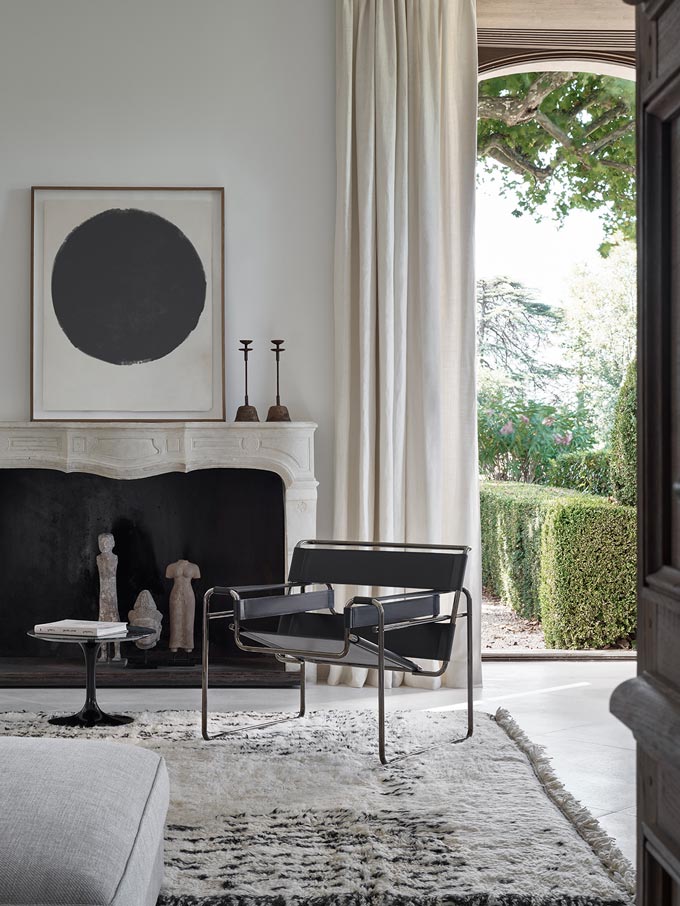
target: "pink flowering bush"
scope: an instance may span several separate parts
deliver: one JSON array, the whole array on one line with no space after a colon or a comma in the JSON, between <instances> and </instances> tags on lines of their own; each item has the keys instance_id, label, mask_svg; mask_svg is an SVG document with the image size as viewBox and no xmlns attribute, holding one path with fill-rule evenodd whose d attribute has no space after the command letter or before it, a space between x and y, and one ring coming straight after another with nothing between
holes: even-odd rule
<instances>
[{"instance_id":1,"label":"pink flowering bush","mask_svg":"<svg viewBox=\"0 0 680 906\"><path fill-rule=\"evenodd\" d=\"M497 388L480 392L478 415L478 430L480 469L485 478L510 481L539 482L544 479L550 463L562 454L592 447L592 436L586 425L582 424L575 412L511 395L506 391Z\"/></svg>"}]
</instances>

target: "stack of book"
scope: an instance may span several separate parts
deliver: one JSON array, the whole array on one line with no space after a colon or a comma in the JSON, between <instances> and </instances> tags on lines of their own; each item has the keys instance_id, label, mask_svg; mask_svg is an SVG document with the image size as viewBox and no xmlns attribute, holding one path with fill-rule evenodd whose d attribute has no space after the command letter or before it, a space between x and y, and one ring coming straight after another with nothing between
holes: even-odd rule
<instances>
[{"instance_id":1,"label":"stack of book","mask_svg":"<svg viewBox=\"0 0 680 906\"><path fill-rule=\"evenodd\" d=\"M127 622L111 622L66 619L54 622L34 625L34 633L38 635L63 636L73 636L93 638L108 638L123 635L127 632Z\"/></svg>"}]
</instances>

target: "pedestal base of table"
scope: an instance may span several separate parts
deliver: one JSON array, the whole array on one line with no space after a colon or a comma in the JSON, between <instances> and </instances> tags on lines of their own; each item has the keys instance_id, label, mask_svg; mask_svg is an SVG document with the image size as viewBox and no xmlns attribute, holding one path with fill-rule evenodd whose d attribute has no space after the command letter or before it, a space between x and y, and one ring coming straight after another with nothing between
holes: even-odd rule
<instances>
[{"instance_id":1,"label":"pedestal base of table","mask_svg":"<svg viewBox=\"0 0 680 906\"><path fill-rule=\"evenodd\" d=\"M47 721L51 724L57 726L80 727L109 726L115 726L127 724L133 722L134 718L130 716L120 715L110 715L105 713L100 710L95 711L84 708L76 714L60 717L52 717Z\"/></svg>"},{"instance_id":2,"label":"pedestal base of table","mask_svg":"<svg viewBox=\"0 0 680 906\"><path fill-rule=\"evenodd\" d=\"M133 717L127 716L109 715L102 711L97 702L96 695L96 674L97 658L102 644L101 640L88 640L79 642L84 655L86 671L86 700L82 709L76 714L63 717L54 717L49 719L49 723L56 726L86 727L103 726L115 726L129 723L133 721Z\"/></svg>"}]
</instances>

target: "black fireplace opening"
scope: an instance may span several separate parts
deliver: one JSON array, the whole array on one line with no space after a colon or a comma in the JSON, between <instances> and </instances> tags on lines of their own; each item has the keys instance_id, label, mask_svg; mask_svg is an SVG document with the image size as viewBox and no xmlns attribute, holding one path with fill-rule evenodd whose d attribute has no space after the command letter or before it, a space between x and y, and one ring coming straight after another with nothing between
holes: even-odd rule
<instances>
[{"instance_id":1,"label":"black fireplace opening","mask_svg":"<svg viewBox=\"0 0 680 906\"><path fill-rule=\"evenodd\" d=\"M137 479L113 479L91 474L38 469L0 469L0 561L5 568L0 590L0 682L29 659L58 663L76 655L71 646L52 644L30 638L25 634L37 623L65 618L97 619L99 610L98 534L112 532L118 557L117 588L120 619L126 621L139 592L147 588L164 617L160 642L146 657L148 670L176 665L180 670L200 660L202 597L205 590L216 585L266 584L285 580L285 514L283 481L276 473L249 469L207 469L184 473L173 472ZM183 558L199 565L201 577L193 582L196 598L193 656L171 655L167 645L170 633L169 598L173 580L165 578L167 565ZM219 621L211 632L211 649L218 665L248 664L253 668L264 659L238 650L226 622ZM130 684L138 684L144 672L143 653L127 644L122 653L129 658ZM59 684L61 673L57 669L46 669L44 685ZM262 663L267 672L277 669L270 658Z\"/></svg>"}]
</instances>

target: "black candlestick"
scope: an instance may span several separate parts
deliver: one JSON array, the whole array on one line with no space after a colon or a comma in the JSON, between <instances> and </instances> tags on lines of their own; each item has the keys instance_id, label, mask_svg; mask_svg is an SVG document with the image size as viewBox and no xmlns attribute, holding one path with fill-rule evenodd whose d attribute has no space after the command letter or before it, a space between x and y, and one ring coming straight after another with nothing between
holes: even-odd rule
<instances>
[{"instance_id":1,"label":"black candlestick","mask_svg":"<svg viewBox=\"0 0 680 906\"><path fill-rule=\"evenodd\" d=\"M239 407L236 414L235 421L240 422L259 422L259 418L256 407L249 405L248 390L248 356L251 351L250 347L254 341L243 339L239 342L243 345L238 349L244 354L244 366L245 390L244 405Z\"/></svg>"},{"instance_id":2,"label":"black candlestick","mask_svg":"<svg viewBox=\"0 0 680 906\"><path fill-rule=\"evenodd\" d=\"M267 419L268 422L290 422L291 420L287 407L282 405L280 399L280 376L279 372L280 358L280 352L286 351L281 347L285 340L271 340L274 348L270 351L275 352L276 360L276 404L270 407L268 412Z\"/></svg>"}]
</instances>

